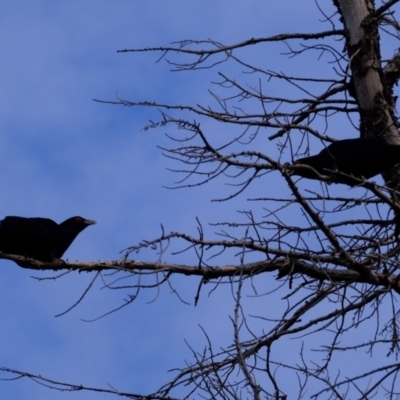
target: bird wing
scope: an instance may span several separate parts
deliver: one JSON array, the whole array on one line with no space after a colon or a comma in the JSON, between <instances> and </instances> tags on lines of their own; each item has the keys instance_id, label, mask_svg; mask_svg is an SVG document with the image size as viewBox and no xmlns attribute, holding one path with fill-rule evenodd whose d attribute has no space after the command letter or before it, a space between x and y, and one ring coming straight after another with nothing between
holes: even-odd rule
<instances>
[{"instance_id":1,"label":"bird wing","mask_svg":"<svg viewBox=\"0 0 400 400\"><path fill-rule=\"evenodd\" d=\"M60 229L59 225L50 219L44 218L28 218L12 216L7 216L0 224L0 249L2 252L27 256L42 260L51 261L56 255L57 251L56 247Z\"/></svg>"}]
</instances>

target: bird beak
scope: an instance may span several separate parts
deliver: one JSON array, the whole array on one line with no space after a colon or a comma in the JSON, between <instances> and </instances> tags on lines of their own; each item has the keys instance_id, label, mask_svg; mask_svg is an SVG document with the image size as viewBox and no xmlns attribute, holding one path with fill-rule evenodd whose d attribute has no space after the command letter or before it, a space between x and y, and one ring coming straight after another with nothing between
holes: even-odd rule
<instances>
[{"instance_id":1,"label":"bird beak","mask_svg":"<svg viewBox=\"0 0 400 400\"><path fill-rule=\"evenodd\" d=\"M98 223L94 220L89 220L87 219L83 222L87 225L92 225Z\"/></svg>"}]
</instances>

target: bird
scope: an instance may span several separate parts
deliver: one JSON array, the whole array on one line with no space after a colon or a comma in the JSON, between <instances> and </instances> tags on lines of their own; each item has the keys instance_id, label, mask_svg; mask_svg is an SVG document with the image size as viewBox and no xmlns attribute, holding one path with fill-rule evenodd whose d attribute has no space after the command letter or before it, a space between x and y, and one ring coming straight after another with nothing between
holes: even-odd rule
<instances>
[{"instance_id":1,"label":"bird","mask_svg":"<svg viewBox=\"0 0 400 400\"><path fill-rule=\"evenodd\" d=\"M61 258L79 233L88 226L96 223L96 221L85 219L79 216L72 217L59 224L52 220L47 218L28 218L16 216L6 216L0 223L0 252L5 253L23 256L46 262L52 262Z\"/></svg>"},{"instance_id":2,"label":"bird","mask_svg":"<svg viewBox=\"0 0 400 400\"><path fill-rule=\"evenodd\" d=\"M300 167L293 169L293 175L298 175L310 179L320 180L321 178L310 168L301 168L302 165L312 167L318 174L328 176L331 183L344 183L352 186L358 184L362 178L368 179L384 172L400 162L400 145L391 144L382 136L375 137L367 137L352 139L347 139L334 142L322 150L319 154L312 156L298 159L293 164Z\"/></svg>"}]
</instances>

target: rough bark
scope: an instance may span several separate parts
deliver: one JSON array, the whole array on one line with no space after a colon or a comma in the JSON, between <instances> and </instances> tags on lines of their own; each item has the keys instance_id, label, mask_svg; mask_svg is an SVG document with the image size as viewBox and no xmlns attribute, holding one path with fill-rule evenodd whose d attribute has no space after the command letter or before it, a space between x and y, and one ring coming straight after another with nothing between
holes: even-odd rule
<instances>
[{"instance_id":1,"label":"rough bark","mask_svg":"<svg viewBox=\"0 0 400 400\"><path fill-rule=\"evenodd\" d=\"M346 44L350 60L350 65L355 91L355 95L359 105L361 121L361 136L387 135L389 142L400 144L397 121L393 113L394 105L391 88L386 85L382 73L378 27L379 19L376 15L373 3L369 0L338 0L339 9L342 15L346 33Z\"/></svg>"}]
</instances>

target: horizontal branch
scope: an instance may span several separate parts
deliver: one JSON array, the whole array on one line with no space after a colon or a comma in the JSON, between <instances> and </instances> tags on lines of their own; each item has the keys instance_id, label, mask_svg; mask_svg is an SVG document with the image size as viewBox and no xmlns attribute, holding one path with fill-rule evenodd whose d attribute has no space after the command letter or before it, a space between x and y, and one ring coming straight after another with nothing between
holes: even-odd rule
<instances>
[{"instance_id":1,"label":"horizontal branch","mask_svg":"<svg viewBox=\"0 0 400 400\"><path fill-rule=\"evenodd\" d=\"M371 271L367 275L354 270L323 268L297 260L283 259L267 260L239 265L228 265L217 267L202 267L179 264L146 262L133 260L87 262L72 262L60 260L56 262L45 262L20 256L0 253L0 258L16 262L20 266L27 269L40 270L51 270L55 271L66 270L86 272L114 270L128 272L137 274L146 271L157 273L161 272L170 274L177 274L191 276L200 276L206 282L210 280L225 277L251 277L266 272L278 272L277 279L296 274L300 274L323 281L339 282L343 283L348 282L366 283L377 286L383 286L400 294L400 275L390 275Z\"/></svg>"},{"instance_id":2,"label":"horizontal branch","mask_svg":"<svg viewBox=\"0 0 400 400\"><path fill-rule=\"evenodd\" d=\"M174 400L174 398L155 395L143 395L121 391L112 387L109 389L85 386L81 384L73 384L71 383L58 381L44 377L40 375L30 373L5 367L0 367L0 371L14 376L11 378L0 378L3 381L20 379L21 378L28 378L46 387L63 392L72 392L85 391L103 393L111 394L137 400Z\"/></svg>"},{"instance_id":3,"label":"horizontal branch","mask_svg":"<svg viewBox=\"0 0 400 400\"><path fill-rule=\"evenodd\" d=\"M181 53L192 54L196 55L213 54L230 51L235 49L266 42L276 42L296 39L303 40L319 39L332 36L344 36L344 30L331 30L314 33L304 33L282 34L272 36L263 38L252 38L239 43L225 46L217 42L210 40L194 41L196 40L188 40L172 43L175 44L179 44L179 47L171 47L167 46L163 47L151 47L136 49L130 49L118 50L119 53L132 52L137 52L156 51L167 52L171 51ZM188 45L192 45L195 44L212 44L218 48L208 50L204 49L197 50L191 49L185 49L184 47Z\"/></svg>"}]
</instances>

